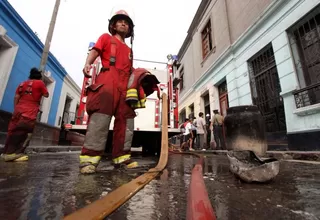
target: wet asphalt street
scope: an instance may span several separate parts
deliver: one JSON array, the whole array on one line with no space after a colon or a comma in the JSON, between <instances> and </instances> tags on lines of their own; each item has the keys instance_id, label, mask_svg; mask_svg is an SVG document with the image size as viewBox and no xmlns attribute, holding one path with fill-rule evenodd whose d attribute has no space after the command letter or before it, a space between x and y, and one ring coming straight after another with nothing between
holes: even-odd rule
<instances>
[{"instance_id":1,"label":"wet asphalt street","mask_svg":"<svg viewBox=\"0 0 320 220\"><path fill-rule=\"evenodd\" d=\"M48 153L46 154L34 154L30 156L30 161L26 163L8 163L0 162L0 219L10 220L21 219L59 219L105 195L117 187L128 182L140 174L139 172L126 172L114 171L106 160L99 165L100 172L93 175L84 176L78 174L78 153ZM281 163L280 172L276 179L268 184L245 184L236 179L228 170L228 161L226 157L216 155L205 158L204 179L210 199L219 220L283 219L308 220L320 219L320 164L316 164L285 162ZM192 168L197 161L196 157L189 155L170 155L167 169L155 180L150 183L115 212L106 219L125 219L136 220L171 219L185 219L188 187ZM147 167L154 167L158 159L149 157L139 157L138 161Z\"/></svg>"}]
</instances>

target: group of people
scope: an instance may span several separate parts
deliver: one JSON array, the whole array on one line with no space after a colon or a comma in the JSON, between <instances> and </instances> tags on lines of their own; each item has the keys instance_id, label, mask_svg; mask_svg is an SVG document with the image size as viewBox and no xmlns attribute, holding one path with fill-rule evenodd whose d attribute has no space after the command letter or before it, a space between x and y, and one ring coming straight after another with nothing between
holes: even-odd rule
<instances>
[{"instance_id":1,"label":"group of people","mask_svg":"<svg viewBox=\"0 0 320 220\"><path fill-rule=\"evenodd\" d=\"M133 54L132 47L128 47L124 40L131 37L131 45L134 34L134 23L126 11L121 10L116 12L109 21L108 29L110 33L105 33L100 36L87 57L83 70L84 76L90 78L90 72L91 66L97 57L100 57L103 66L93 85L87 88L87 100L86 107L89 117L89 123L80 157L80 172L84 174L95 173L105 149L111 118L115 116L112 157L112 162L115 168L124 168L129 169L138 167L138 163L131 158L131 146L133 135L135 112L133 108L126 102L127 90L134 71L133 65ZM24 152L30 141L32 133L36 123L36 117L38 113L42 97L48 97L49 94L42 79L42 73L36 68L32 68L29 79L18 86L14 100L14 110L12 118L9 125L4 151L2 157L5 161L9 162L27 161L28 157Z\"/></svg>"},{"instance_id":2,"label":"group of people","mask_svg":"<svg viewBox=\"0 0 320 220\"><path fill-rule=\"evenodd\" d=\"M128 83L132 83L129 79L134 69L132 65L133 59L133 50L125 44L125 39L131 37L131 44L134 33L134 25L132 20L125 11L120 10L110 19L108 27L110 34L105 33L101 35L92 49L89 54L83 69L83 73L85 77L91 77L89 73L92 65L96 58L100 56L103 68L96 79L94 84L87 89L87 101L86 108L90 119L82 150L80 156L80 172L84 174L95 173L105 149L111 118L115 117L112 157L112 162L116 168L121 167L129 169L138 167L138 163L132 160L130 151L133 135L135 111L126 101ZM25 154L25 150L29 143L34 129L42 97L48 97L49 93L42 79L42 73L36 68L32 68L28 80L21 83L17 88L14 100L14 111L8 129L7 138L2 156L5 161L12 162L27 161L29 157ZM205 121L203 112L200 112L197 119L193 118L187 119L184 124L183 142L188 143L186 147L190 150L194 150L196 145L198 149L204 150L209 148L210 144L207 140L208 133L213 130L215 141L218 149L225 149L222 125L224 119L216 109L210 123Z\"/></svg>"},{"instance_id":3,"label":"group of people","mask_svg":"<svg viewBox=\"0 0 320 220\"><path fill-rule=\"evenodd\" d=\"M182 135L180 141L182 149L186 150L193 151L197 148L199 150L216 149L221 150L226 149L225 143L224 139L223 128L224 117L220 114L218 110L213 110L214 115L210 120L210 115L207 115L207 121L204 117L204 113L202 112L199 113L198 118L192 117L185 119L185 122L181 126ZM213 142L215 147L210 144ZM211 137L211 132L213 133L213 137Z\"/></svg>"}]
</instances>

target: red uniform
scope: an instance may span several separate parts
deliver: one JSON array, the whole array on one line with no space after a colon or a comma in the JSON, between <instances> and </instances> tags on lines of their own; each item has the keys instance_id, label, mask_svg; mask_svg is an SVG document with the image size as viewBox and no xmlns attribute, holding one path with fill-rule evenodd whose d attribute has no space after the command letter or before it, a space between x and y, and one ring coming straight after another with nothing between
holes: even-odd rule
<instances>
[{"instance_id":1,"label":"red uniform","mask_svg":"<svg viewBox=\"0 0 320 220\"><path fill-rule=\"evenodd\" d=\"M6 139L4 154L23 153L29 142L35 125L37 115L39 111L40 102L43 95L48 93L47 89L43 81L39 80L27 80L19 85L16 91L16 95L20 96L19 100L15 107L8 129L7 140Z\"/></svg>"},{"instance_id":2,"label":"red uniform","mask_svg":"<svg viewBox=\"0 0 320 220\"><path fill-rule=\"evenodd\" d=\"M113 149L112 153L113 161L116 165L130 159L130 152L133 135L135 111L125 102L129 78L132 66L131 53L131 49L124 43L119 40L115 37L108 34L103 34L98 40L93 49L99 52L102 61L103 69L96 78L95 83L87 89L87 100L86 109L90 118L87 132L80 158L80 162L81 166L86 166L89 164L97 165L104 151L107 139L110 124L112 116L115 116L113 135ZM115 57L115 62L110 61L111 57Z\"/></svg>"},{"instance_id":3,"label":"red uniform","mask_svg":"<svg viewBox=\"0 0 320 220\"><path fill-rule=\"evenodd\" d=\"M95 45L93 48L94 49L98 51L100 55L103 67L109 67L111 54L111 43L114 43L115 47L115 51L116 59L115 65L116 69L122 70L128 73L129 73L130 70L132 66L131 57L131 50L126 44L122 42L117 38L106 33L100 36Z\"/></svg>"},{"instance_id":4,"label":"red uniform","mask_svg":"<svg viewBox=\"0 0 320 220\"><path fill-rule=\"evenodd\" d=\"M40 102L43 95L48 93L48 91L43 81L41 80L27 80L19 85L19 86L16 90L16 95L20 95L20 98L18 103L15 107L15 112L21 112L23 116L24 116L31 119L36 119L37 115L39 111ZM26 91L31 87L32 89L31 94L26 94Z\"/></svg>"}]
</instances>

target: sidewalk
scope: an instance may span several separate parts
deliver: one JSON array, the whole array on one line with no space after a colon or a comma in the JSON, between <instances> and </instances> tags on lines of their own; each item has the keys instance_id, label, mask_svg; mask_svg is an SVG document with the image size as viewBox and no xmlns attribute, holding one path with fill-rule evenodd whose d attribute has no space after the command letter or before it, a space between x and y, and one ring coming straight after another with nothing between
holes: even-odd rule
<instances>
[{"instance_id":1,"label":"sidewalk","mask_svg":"<svg viewBox=\"0 0 320 220\"><path fill-rule=\"evenodd\" d=\"M267 153L266 157L268 157L275 158L280 160L284 159L289 160L305 160L316 161L320 161L320 151L267 151ZM195 152L208 153L220 155L223 155L227 153L227 151L225 150L209 150L205 151L197 151Z\"/></svg>"},{"instance_id":2,"label":"sidewalk","mask_svg":"<svg viewBox=\"0 0 320 220\"><path fill-rule=\"evenodd\" d=\"M280 160L282 159L291 160L303 160L316 161L320 161L320 151L267 151L267 155L265 156L269 157L276 158ZM29 146L27 149L27 153L33 153L54 152L64 152L77 151L81 151L81 146ZM227 151L225 150L207 150L205 151L194 151L196 152L206 154L210 154L223 155L227 153ZM143 150L140 148L132 148L133 153L134 152L139 152ZM2 153L3 147L5 146L1 145L0 146L0 153Z\"/></svg>"},{"instance_id":3,"label":"sidewalk","mask_svg":"<svg viewBox=\"0 0 320 220\"><path fill-rule=\"evenodd\" d=\"M320 151L267 151L266 155L263 157L268 157L275 158L279 160L301 160L316 161L320 161ZM223 155L227 153L227 150L211 150L201 151L197 150L194 152L206 154L210 154ZM179 139L176 139L175 144L179 144Z\"/></svg>"}]
</instances>

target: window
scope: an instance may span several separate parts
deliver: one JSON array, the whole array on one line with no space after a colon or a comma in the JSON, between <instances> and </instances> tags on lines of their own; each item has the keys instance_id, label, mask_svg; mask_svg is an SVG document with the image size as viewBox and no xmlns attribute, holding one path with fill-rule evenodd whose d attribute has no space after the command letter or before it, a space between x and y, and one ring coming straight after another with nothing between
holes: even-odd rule
<instances>
[{"instance_id":1,"label":"window","mask_svg":"<svg viewBox=\"0 0 320 220\"><path fill-rule=\"evenodd\" d=\"M227 82L225 81L221 83L218 87L219 96L226 94L228 92L227 87Z\"/></svg>"},{"instance_id":2,"label":"window","mask_svg":"<svg viewBox=\"0 0 320 220\"><path fill-rule=\"evenodd\" d=\"M182 67L179 72L180 82L180 91L183 90L184 86L184 68Z\"/></svg>"},{"instance_id":3,"label":"window","mask_svg":"<svg viewBox=\"0 0 320 220\"><path fill-rule=\"evenodd\" d=\"M15 60L18 49L18 45L11 39L6 35L7 30L1 25L0 26L0 103L3 101L4 95L9 79L12 67Z\"/></svg>"},{"instance_id":4,"label":"window","mask_svg":"<svg viewBox=\"0 0 320 220\"><path fill-rule=\"evenodd\" d=\"M300 86L300 90L294 92L296 107L298 108L320 103L320 12L319 8L309 14L294 27L289 33L290 37L290 42L293 55L295 62L297 73L298 78Z\"/></svg>"},{"instance_id":5,"label":"window","mask_svg":"<svg viewBox=\"0 0 320 220\"><path fill-rule=\"evenodd\" d=\"M202 32L201 31L202 47L202 54L204 60L213 49L212 32L211 25L211 21L209 20L207 24L205 26Z\"/></svg>"}]
</instances>

